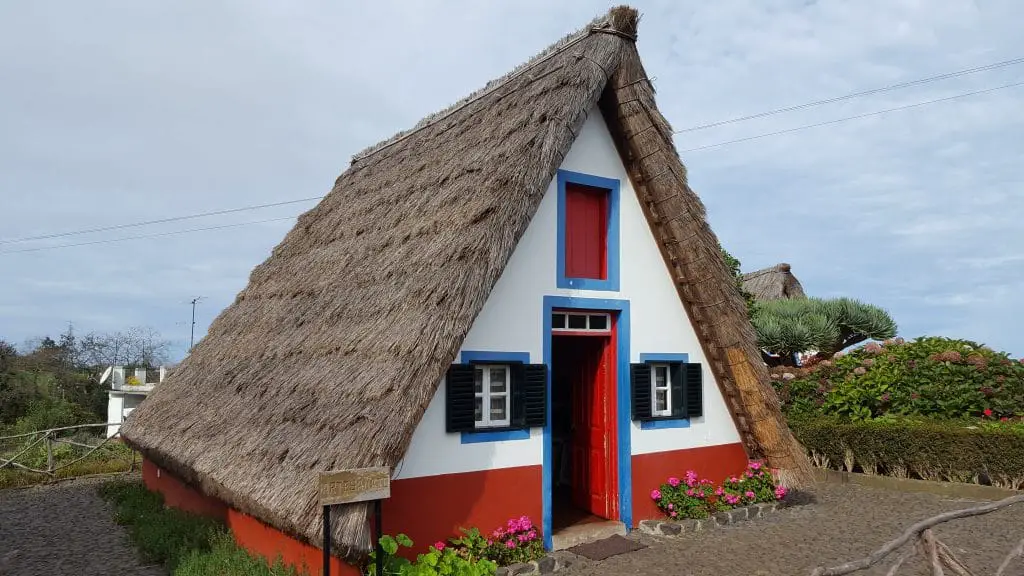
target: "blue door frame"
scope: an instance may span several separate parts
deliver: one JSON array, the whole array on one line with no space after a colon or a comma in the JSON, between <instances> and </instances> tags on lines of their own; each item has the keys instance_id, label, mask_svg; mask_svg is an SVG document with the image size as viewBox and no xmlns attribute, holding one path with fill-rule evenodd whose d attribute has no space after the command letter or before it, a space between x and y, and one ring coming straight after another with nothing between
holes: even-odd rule
<instances>
[{"instance_id":1,"label":"blue door frame","mask_svg":"<svg viewBox=\"0 0 1024 576\"><path fill-rule=\"evenodd\" d=\"M551 404L552 392L551 372L552 360L552 312L556 309L579 309L617 312L616 385L617 481L619 512L619 518L629 532L632 527L631 426L630 413L630 309L628 300L568 297L562 296L543 296L543 360L548 369L547 388L547 420L543 430L542 494L543 510L542 529L545 548L552 549L552 498L553 482L551 424L552 416Z\"/></svg>"}]
</instances>

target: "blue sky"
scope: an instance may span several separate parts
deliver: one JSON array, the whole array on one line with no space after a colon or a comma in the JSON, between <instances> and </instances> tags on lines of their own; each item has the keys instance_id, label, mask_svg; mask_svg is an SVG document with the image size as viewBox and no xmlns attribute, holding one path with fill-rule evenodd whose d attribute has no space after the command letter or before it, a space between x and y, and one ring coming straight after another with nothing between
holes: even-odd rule
<instances>
[{"instance_id":1,"label":"blue sky","mask_svg":"<svg viewBox=\"0 0 1024 576\"><path fill-rule=\"evenodd\" d=\"M609 7L611 2L403 2L380 0L370 3L221 1L217 2L8 2L0 6L0 52L14 57L0 58L0 240L315 196L326 193L353 155L499 76ZM707 206L711 226L747 271L786 261L812 296L852 296L887 308L907 339L925 334L969 338L1024 357L1024 333L1017 301L1024 287L1024 86L863 119L683 153L693 186ZM831 1L738 0L704 3L651 0L633 3L643 13L638 47L658 91L658 104L676 130L1024 56L1019 3L1014 0L897 0ZM62 331L71 320L79 332L149 325L174 342L176 358L187 348L191 297L207 296L197 309L197 335L247 282L249 273L283 237L308 202L257 211L30 243L0 244L0 338L14 342ZM676 136L682 150L1023 81L1024 64ZM148 239L28 252L14 250L273 219L286 220Z\"/></svg>"}]
</instances>

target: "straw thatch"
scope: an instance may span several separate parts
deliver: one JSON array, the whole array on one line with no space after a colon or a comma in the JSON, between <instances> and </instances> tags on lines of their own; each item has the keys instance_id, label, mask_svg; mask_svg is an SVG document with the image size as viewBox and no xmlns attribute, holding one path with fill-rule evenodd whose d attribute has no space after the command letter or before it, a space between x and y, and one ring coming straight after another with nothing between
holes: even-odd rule
<instances>
[{"instance_id":1,"label":"straw thatch","mask_svg":"<svg viewBox=\"0 0 1024 576\"><path fill-rule=\"evenodd\" d=\"M396 464L402 458L416 426L536 210L547 187L594 105L599 103L713 370L752 455L762 455L796 481L810 479L809 464L783 421L742 302L705 219L704 206L686 184L686 173L672 142L670 126L658 111L635 45L637 14L632 8L618 7L480 92L358 156L319 205L300 217L294 229L252 273L248 285L212 324L207 335L167 381L135 411L121 430L127 441L155 463L209 494L301 540L318 543L322 535L315 491L315 474L332 469ZM343 555L356 557L369 547L365 504L343 507L332 538ZM743 370L746 391L736 385L733 370Z\"/></svg>"},{"instance_id":2,"label":"straw thatch","mask_svg":"<svg viewBox=\"0 0 1024 576\"><path fill-rule=\"evenodd\" d=\"M792 274L790 265L785 262L774 266L742 275L741 279L743 288L748 292L753 295L756 300L768 300L802 298L806 297L802 286L797 278Z\"/></svg>"}]
</instances>

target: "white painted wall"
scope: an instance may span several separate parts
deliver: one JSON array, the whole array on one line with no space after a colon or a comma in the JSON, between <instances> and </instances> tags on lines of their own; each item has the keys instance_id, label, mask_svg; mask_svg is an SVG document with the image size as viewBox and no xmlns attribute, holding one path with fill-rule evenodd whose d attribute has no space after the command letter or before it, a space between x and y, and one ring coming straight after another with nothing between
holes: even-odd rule
<instances>
[{"instance_id":1,"label":"white painted wall","mask_svg":"<svg viewBox=\"0 0 1024 576\"><path fill-rule=\"evenodd\" d=\"M739 436L716 385L687 314L681 302L600 112L595 107L560 168L620 180L620 292L561 289L556 287L557 203L557 180L553 178L537 212L463 344L462 350L528 352L533 363L543 362L543 296L551 295L629 300L631 308L630 345L631 362L638 362L641 353L688 353L690 361L704 364L704 416L692 421L689 429L641 430L637 422L631 425L632 454L640 454L740 442ZM399 464L398 479L517 466L542 464L542 430L533 428L530 439L462 445L459 434L446 434L444 422L444 388L443 381L413 436L405 461Z\"/></svg>"}]
</instances>

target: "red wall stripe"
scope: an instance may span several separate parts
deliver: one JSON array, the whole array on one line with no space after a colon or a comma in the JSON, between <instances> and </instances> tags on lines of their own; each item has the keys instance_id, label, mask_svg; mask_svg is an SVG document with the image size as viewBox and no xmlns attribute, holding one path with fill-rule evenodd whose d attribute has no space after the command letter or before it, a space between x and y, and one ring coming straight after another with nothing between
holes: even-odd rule
<instances>
[{"instance_id":1,"label":"red wall stripe","mask_svg":"<svg viewBox=\"0 0 1024 576\"><path fill-rule=\"evenodd\" d=\"M667 481L672 475L681 479L688 470L694 470L702 478L707 478L717 483L730 476L742 473L748 462L745 450L741 443L723 445L637 455L632 455L633 499L633 520L634 524L641 520L662 518L664 516L654 503L650 496L651 491Z\"/></svg>"},{"instance_id":2,"label":"red wall stripe","mask_svg":"<svg viewBox=\"0 0 1024 576\"><path fill-rule=\"evenodd\" d=\"M415 544L409 553L410 557L426 551L428 547L437 541L460 535L460 528L479 528L484 535L507 522L511 518L526 515L539 526L542 518L542 467L538 465L395 480L391 486L391 498L382 502L383 530L389 534L405 533Z\"/></svg>"}]
</instances>

